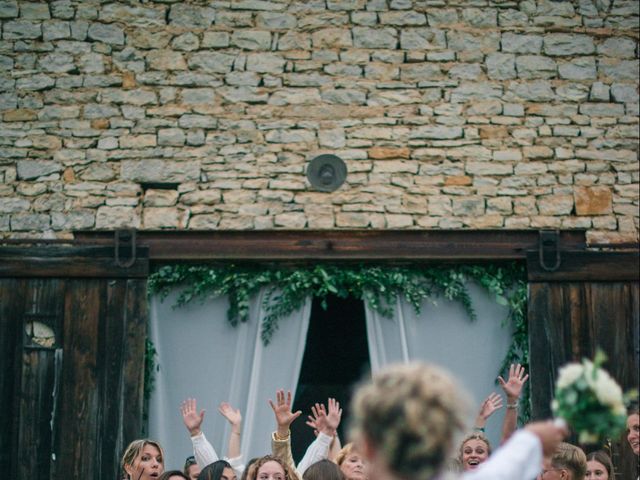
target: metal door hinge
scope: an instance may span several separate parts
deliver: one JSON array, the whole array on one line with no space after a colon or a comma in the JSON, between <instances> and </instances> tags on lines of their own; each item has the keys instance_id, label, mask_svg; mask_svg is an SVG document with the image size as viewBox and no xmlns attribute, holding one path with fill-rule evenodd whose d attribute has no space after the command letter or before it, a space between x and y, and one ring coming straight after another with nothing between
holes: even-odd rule
<instances>
[{"instance_id":1,"label":"metal door hinge","mask_svg":"<svg viewBox=\"0 0 640 480\"><path fill-rule=\"evenodd\" d=\"M557 230L543 230L539 232L539 246L538 244L539 261L540 267L547 272L551 272L555 271L560 267L561 259L559 233ZM547 258L551 263L547 263Z\"/></svg>"}]
</instances>

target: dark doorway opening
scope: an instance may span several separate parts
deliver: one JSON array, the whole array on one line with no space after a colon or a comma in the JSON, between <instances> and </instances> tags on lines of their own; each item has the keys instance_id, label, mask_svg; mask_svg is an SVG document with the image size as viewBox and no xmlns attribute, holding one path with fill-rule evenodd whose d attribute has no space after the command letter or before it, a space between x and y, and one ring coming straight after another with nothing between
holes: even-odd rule
<instances>
[{"instance_id":1,"label":"dark doorway opening","mask_svg":"<svg viewBox=\"0 0 640 480\"><path fill-rule=\"evenodd\" d=\"M349 415L349 404L354 386L364 377L370 375L370 364L366 333L364 305L362 300L350 297L345 299L330 295L326 301L326 309L322 308L321 302L317 298L313 300L307 340L293 410L301 410L304 414L292 424L292 452L296 463L302 458L308 446L315 438L311 429L306 425L307 415L311 413L311 406L317 402L326 404L328 397L334 397L340 404L343 410L342 418L338 433L344 445Z\"/></svg>"}]
</instances>

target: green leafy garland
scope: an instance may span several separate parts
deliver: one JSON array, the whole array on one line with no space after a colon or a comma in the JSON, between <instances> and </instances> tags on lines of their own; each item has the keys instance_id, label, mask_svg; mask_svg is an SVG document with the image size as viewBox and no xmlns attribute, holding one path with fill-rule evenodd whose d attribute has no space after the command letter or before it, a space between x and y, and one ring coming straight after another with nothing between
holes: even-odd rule
<instances>
[{"instance_id":1,"label":"green leafy garland","mask_svg":"<svg viewBox=\"0 0 640 480\"><path fill-rule=\"evenodd\" d=\"M261 337L266 346L278 327L278 320L301 308L307 297L318 298L325 309L328 295L335 295L341 298L351 297L364 299L369 306L384 316L391 317L396 296L402 297L414 307L416 314L420 314L421 304L424 300L442 296L447 299L461 302L471 321L477 319L466 285L467 280L474 281L494 295L498 303L509 307L509 313L502 325L512 324L513 330L512 342L501 366L500 373L506 372L511 363L519 363L529 370L528 331L526 317L526 276L524 266L514 262L502 265L455 265L443 266L421 265L361 265L347 264L335 265L325 264L286 266L252 265L228 263L213 266L167 265L158 268L149 278L149 292L164 299L175 287L180 289L175 306L182 306L196 299L203 301L208 298L226 295L229 299L228 321L234 326L248 320L250 300L263 287L267 288L263 304L266 314L262 320ZM523 396L521 419L529 418L528 388Z\"/></svg>"}]
</instances>

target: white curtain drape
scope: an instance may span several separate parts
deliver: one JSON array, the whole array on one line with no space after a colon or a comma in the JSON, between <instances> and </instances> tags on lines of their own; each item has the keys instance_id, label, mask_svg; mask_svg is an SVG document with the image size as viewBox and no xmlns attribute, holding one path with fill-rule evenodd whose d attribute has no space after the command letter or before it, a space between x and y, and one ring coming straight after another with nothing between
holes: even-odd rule
<instances>
[{"instance_id":1,"label":"white curtain drape","mask_svg":"<svg viewBox=\"0 0 640 480\"><path fill-rule=\"evenodd\" d=\"M436 299L436 304L426 300L421 307L421 314L417 316L412 306L402 298L397 299L393 318L384 317L365 304L367 335L372 371L374 373L390 363L406 363L413 360L420 360L440 365L452 373L471 395L477 408L491 391L501 392L500 387L494 384L498 370L511 342L511 329L502 327L503 320L507 318L508 308L495 302L495 298L473 282L468 287L478 319L472 323L459 302L453 302L442 298ZM499 440L503 412L495 414L488 422L487 433L495 446Z\"/></svg>"},{"instance_id":2,"label":"white curtain drape","mask_svg":"<svg viewBox=\"0 0 640 480\"><path fill-rule=\"evenodd\" d=\"M157 350L160 369L156 374L156 385L150 400L149 425L149 436L159 441L165 450L166 468L182 468L185 458L192 453L191 443L179 411L180 402L189 396L198 399L198 407L206 410L203 431L220 456L225 456L230 429L227 421L217 411L217 406L224 401L241 410L243 416L242 451L246 459L270 453L270 435L275 427L274 416L268 404L269 397L275 400L275 389L282 388L295 394L306 341L311 305L310 298L299 311L279 320L279 327L268 346L264 346L260 337L260 320L264 315L262 304L264 290L251 303L249 321L234 327L227 322L228 299L224 297L208 300L202 304L196 302L174 309L176 295L170 295L163 303L156 297L152 298L150 316L150 336Z\"/></svg>"}]
</instances>

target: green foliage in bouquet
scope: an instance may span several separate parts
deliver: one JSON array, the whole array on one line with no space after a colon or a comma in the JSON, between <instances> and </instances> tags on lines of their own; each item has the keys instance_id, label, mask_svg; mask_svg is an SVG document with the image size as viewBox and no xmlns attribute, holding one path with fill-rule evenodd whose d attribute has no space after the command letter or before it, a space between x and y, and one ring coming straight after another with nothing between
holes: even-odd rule
<instances>
[{"instance_id":1,"label":"green foliage in bouquet","mask_svg":"<svg viewBox=\"0 0 640 480\"><path fill-rule=\"evenodd\" d=\"M626 409L625 404L628 400L617 383L601 366L606 359L605 353L598 351L593 362L585 358L581 363L571 363L560 369L555 390L555 398L552 403L552 408L555 416L564 419L578 436L579 444L598 444L604 442L608 438L616 438L622 433L626 425Z\"/></svg>"}]
</instances>

